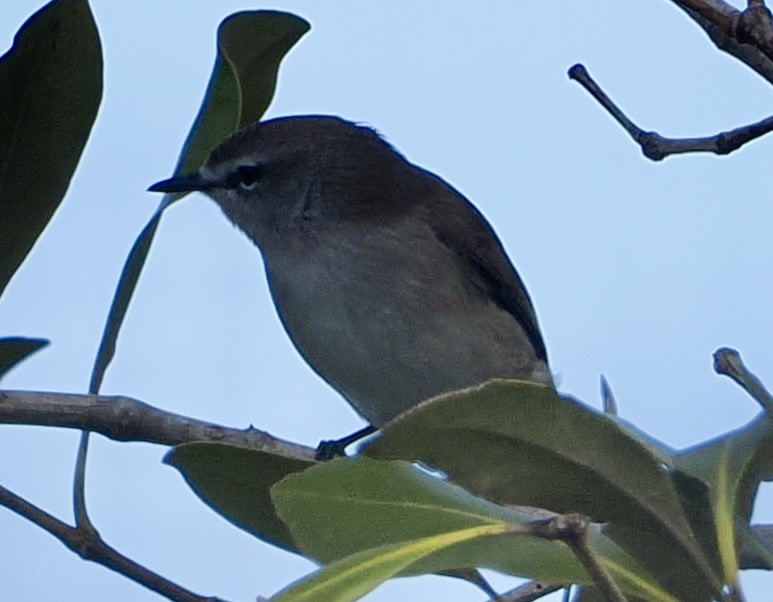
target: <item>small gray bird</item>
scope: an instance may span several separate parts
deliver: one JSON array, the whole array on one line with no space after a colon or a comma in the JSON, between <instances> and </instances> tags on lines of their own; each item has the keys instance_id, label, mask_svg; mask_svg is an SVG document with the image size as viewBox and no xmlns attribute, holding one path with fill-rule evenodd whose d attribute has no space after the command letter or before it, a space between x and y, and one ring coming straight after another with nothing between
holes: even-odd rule
<instances>
[{"instance_id":1,"label":"small gray bird","mask_svg":"<svg viewBox=\"0 0 773 602\"><path fill-rule=\"evenodd\" d=\"M209 195L261 251L274 304L291 340L310 366L376 428L422 401L438 394L479 384L496 377L521 378L552 385L544 345L530 298L490 224L466 198L439 177L407 161L374 130L332 116L294 116L252 124L217 145L198 172L157 182L149 190L163 192L201 191Z\"/></svg>"}]
</instances>

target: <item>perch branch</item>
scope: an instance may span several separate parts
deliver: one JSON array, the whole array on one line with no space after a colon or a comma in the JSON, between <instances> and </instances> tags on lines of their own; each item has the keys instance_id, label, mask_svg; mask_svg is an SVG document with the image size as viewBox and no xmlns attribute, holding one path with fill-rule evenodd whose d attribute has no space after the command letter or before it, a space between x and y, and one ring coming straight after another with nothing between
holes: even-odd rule
<instances>
[{"instance_id":1,"label":"perch branch","mask_svg":"<svg viewBox=\"0 0 773 602\"><path fill-rule=\"evenodd\" d=\"M96 432L116 441L146 442L171 446L193 442L210 441L251 447L263 451L297 459L314 460L314 449L276 438L251 426L243 430L226 427L167 412L140 401L128 397L17 391L0 391L0 424L17 424L71 428Z\"/></svg>"},{"instance_id":2,"label":"perch branch","mask_svg":"<svg viewBox=\"0 0 773 602\"><path fill-rule=\"evenodd\" d=\"M569 77L584 87L609 113L626 131L635 142L639 144L644 155L654 161L659 161L672 154L706 152L722 155L731 153L750 141L762 136L773 130L773 116L767 118L755 123L710 136L690 138L667 138L653 131L645 131L632 122L623 112L604 92L589 74L584 66L577 64L570 68L568 73Z\"/></svg>"}]
</instances>

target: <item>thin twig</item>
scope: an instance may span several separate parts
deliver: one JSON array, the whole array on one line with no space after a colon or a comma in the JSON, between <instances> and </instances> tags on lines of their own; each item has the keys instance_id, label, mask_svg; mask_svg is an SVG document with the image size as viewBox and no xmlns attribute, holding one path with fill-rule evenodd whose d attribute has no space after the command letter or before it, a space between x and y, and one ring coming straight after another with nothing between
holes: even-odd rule
<instances>
[{"instance_id":1,"label":"thin twig","mask_svg":"<svg viewBox=\"0 0 773 602\"><path fill-rule=\"evenodd\" d=\"M557 515L549 520L529 522L529 526L535 529L529 533L550 540L562 541L570 547L591 577L599 591L608 602L625 602L626 598L622 591L605 568L595 552L588 543L587 536L587 529L591 521L588 517L577 514Z\"/></svg>"},{"instance_id":2,"label":"thin twig","mask_svg":"<svg viewBox=\"0 0 773 602\"><path fill-rule=\"evenodd\" d=\"M292 458L313 461L315 450L308 447L282 440L252 427L242 430L222 426L167 412L135 399L119 396L103 396L23 391L0 391L0 424L18 424L72 428L96 432L117 441L147 442L170 446L199 441L211 441L244 446Z\"/></svg>"},{"instance_id":3,"label":"thin twig","mask_svg":"<svg viewBox=\"0 0 773 602\"><path fill-rule=\"evenodd\" d=\"M773 131L773 115L758 122L710 136L691 138L667 138L654 131L645 131L628 118L622 110L610 99L593 79L583 65L577 64L569 69L569 77L581 85L594 97L640 146L644 155L654 161L659 161L672 154L708 152L720 155L729 154L751 141Z\"/></svg>"},{"instance_id":4,"label":"thin twig","mask_svg":"<svg viewBox=\"0 0 773 602\"><path fill-rule=\"evenodd\" d=\"M773 397L767 390L758 377L750 372L743 363L739 354L736 350L729 348L720 348L714 354L714 369L716 373L727 376L733 380L748 392L753 399L758 402L769 416L773 416Z\"/></svg>"},{"instance_id":5,"label":"thin twig","mask_svg":"<svg viewBox=\"0 0 773 602\"><path fill-rule=\"evenodd\" d=\"M494 598L491 602L532 602L561 589L566 586L560 585L547 584L537 581L530 581Z\"/></svg>"},{"instance_id":6,"label":"thin twig","mask_svg":"<svg viewBox=\"0 0 773 602\"><path fill-rule=\"evenodd\" d=\"M89 431L82 431L77 453L73 484L73 512L77 528L87 532L91 532L94 537L99 537L95 527L88 516L85 497L85 481L86 463L89 439Z\"/></svg>"},{"instance_id":7,"label":"thin twig","mask_svg":"<svg viewBox=\"0 0 773 602\"><path fill-rule=\"evenodd\" d=\"M722 0L671 0L675 5L680 8L702 28L716 47L737 59L773 84L773 60L771 56L769 44L765 40L770 34L770 26L761 15L756 14L756 9L750 5L744 14L733 6ZM761 46L757 40L762 41Z\"/></svg>"},{"instance_id":8,"label":"thin twig","mask_svg":"<svg viewBox=\"0 0 773 602\"><path fill-rule=\"evenodd\" d=\"M84 559L95 562L121 574L155 592L177 602L224 602L218 598L198 595L183 588L121 554L116 550L105 543L95 532L73 527L59 520L0 485L0 504L37 525L55 537L69 549Z\"/></svg>"}]
</instances>

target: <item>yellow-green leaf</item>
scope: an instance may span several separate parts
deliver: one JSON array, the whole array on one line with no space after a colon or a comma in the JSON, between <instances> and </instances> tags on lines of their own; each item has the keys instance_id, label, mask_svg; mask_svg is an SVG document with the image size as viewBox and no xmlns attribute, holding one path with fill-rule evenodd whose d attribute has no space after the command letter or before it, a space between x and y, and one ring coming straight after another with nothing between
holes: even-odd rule
<instances>
[{"instance_id":1,"label":"yellow-green leaf","mask_svg":"<svg viewBox=\"0 0 773 602\"><path fill-rule=\"evenodd\" d=\"M348 602L357 600L387 580L422 558L432 553L462 542L490 535L503 534L515 528L507 523L491 523L454 531L396 544L391 544L359 552L328 565L317 572L284 590L271 598L271 602L317 602L322 601Z\"/></svg>"}]
</instances>

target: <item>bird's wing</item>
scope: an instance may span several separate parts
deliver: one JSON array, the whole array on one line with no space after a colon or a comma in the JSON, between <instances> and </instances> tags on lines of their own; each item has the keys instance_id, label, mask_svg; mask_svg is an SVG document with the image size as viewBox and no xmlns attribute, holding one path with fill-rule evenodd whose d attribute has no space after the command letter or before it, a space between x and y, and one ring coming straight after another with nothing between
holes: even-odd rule
<instances>
[{"instance_id":1,"label":"bird's wing","mask_svg":"<svg viewBox=\"0 0 773 602\"><path fill-rule=\"evenodd\" d=\"M547 362L547 353L531 300L521 279L510 261L494 231L479 211L460 194L437 177L446 190L438 193L443 194L453 193L461 198L462 203L428 203L425 207L434 213L429 221L438 240L454 252L474 275L473 281L483 292L514 317L526 333L538 358Z\"/></svg>"}]
</instances>

